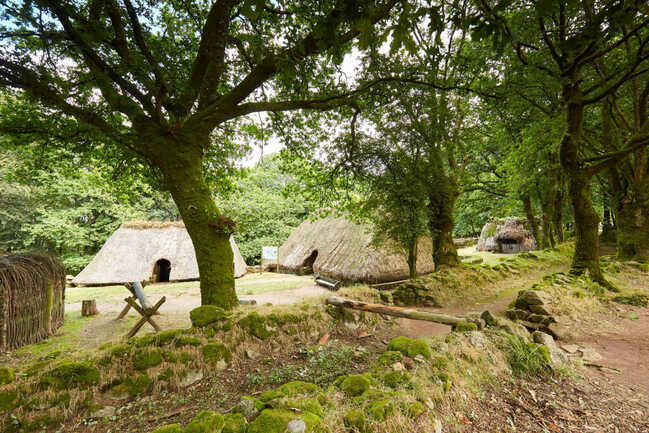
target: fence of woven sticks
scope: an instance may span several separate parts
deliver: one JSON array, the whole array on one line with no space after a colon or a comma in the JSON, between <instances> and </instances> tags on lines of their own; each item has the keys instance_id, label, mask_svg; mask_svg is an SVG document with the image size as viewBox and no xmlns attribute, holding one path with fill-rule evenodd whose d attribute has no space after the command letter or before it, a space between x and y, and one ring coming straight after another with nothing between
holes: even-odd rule
<instances>
[{"instance_id":1,"label":"fence of woven sticks","mask_svg":"<svg viewBox=\"0 0 649 433\"><path fill-rule=\"evenodd\" d=\"M35 343L49 337L64 323L65 269L62 263L55 258L46 255L26 254L0 255L0 351L5 352L29 344Z\"/></svg>"}]
</instances>

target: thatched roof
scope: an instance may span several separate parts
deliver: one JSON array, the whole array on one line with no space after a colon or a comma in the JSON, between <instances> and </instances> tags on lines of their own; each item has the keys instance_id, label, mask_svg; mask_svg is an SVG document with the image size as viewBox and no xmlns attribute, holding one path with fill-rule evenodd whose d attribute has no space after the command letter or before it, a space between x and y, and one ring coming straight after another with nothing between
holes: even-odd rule
<instances>
[{"instance_id":1,"label":"thatched roof","mask_svg":"<svg viewBox=\"0 0 649 433\"><path fill-rule=\"evenodd\" d=\"M1 255L0 260L0 351L10 350L28 344L37 342L51 335L63 324L64 311L65 269L62 263L53 257L43 255L27 254L16 254L14 255Z\"/></svg>"},{"instance_id":2,"label":"thatched roof","mask_svg":"<svg viewBox=\"0 0 649 433\"><path fill-rule=\"evenodd\" d=\"M483 228L477 245L476 250L481 251L504 252L511 252L530 251L535 248L535 241L533 235L526 229L527 220L520 218L509 218L505 219L496 219L488 221ZM503 248L503 244L516 244L517 248Z\"/></svg>"},{"instance_id":3,"label":"thatched roof","mask_svg":"<svg viewBox=\"0 0 649 433\"><path fill-rule=\"evenodd\" d=\"M314 221L307 220L294 230L288 239L280 248L280 264L282 268L296 271L302 268L316 250L318 254L313 264L313 271L343 281L376 283L393 281L408 278L408 269L406 257L390 245L375 247L371 244L372 234L364 227L341 217L337 218L329 217ZM430 238L423 238L420 242L418 249L417 271L420 275L432 272L434 268L432 256L432 243Z\"/></svg>"},{"instance_id":4,"label":"thatched roof","mask_svg":"<svg viewBox=\"0 0 649 433\"><path fill-rule=\"evenodd\" d=\"M123 224L107 241L90 263L72 280L73 284L94 285L119 284L136 281L147 281L152 278L156 262L161 259L166 259L171 263L170 281L193 280L199 278L198 266L192 241L182 222L133 222ZM235 278L246 274L246 265L232 236L230 242L234 256Z\"/></svg>"}]
</instances>

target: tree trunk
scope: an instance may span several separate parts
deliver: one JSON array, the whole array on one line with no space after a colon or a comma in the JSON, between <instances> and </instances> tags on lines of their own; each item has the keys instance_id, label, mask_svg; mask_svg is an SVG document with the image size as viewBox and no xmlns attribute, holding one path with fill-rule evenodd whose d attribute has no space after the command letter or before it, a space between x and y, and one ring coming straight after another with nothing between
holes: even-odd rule
<instances>
[{"instance_id":1,"label":"tree trunk","mask_svg":"<svg viewBox=\"0 0 649 433\"><path fill-rule=\"evenodd\" d=\"M564 240L563 215L563 200L564 198L562 188L557 191L556 199L555 197L554 215L553 220L555 236L558 243L562 243Z\"/></svg>"},{"instance_id":2,"label":"tree trunk","mask_svg":"<svg viewBox=\"0 0 649 433\"><path fill-rule=\"evenodd\" d=\"M572 82L565 85L562 92L562 98L566 103L566 119L567 129L562 139L560 150L560 161L568 179L568 190L574 214L576 242L570 273L574 275L583 275L587 270L591 279L608 288L614 288L605 279L601 271L599 256L599 217L592 203L591 196L591 182L593 174L584 168L580 157L581 137L584 111L583 96L579 88L579 77L571 77Z\"/></svg>"},{"instance_id":3,"label":"tree trunk","mask_svg":"<svg viewBox=\"0 0 649 433\"><path fill-rule=\"evenodd\" d=\"M529 193L524 193L526 194L521 195L521 200L523 204L525 214L533 236L535 240L536 246L538 249L540 240L538 231L538 227L536 219L534 215L531 203L531 199Z\"/></svg>"},{"instance_id":4,"label":"tree trunk","mask_svg":"<svg viewBox=\"0 0 649 433\"><path fill-rule=\"evenodd\" d=\"M97 315L99 313L96 304L96 300L83 300L82 303L82 317L85 317Z\"/></svg>"},{"instance_id":5,"label":"tree trunk","mask_svg":"<svg viewBox=\"0 0 649 433\"><path fill-rule=\"evenodd\" d=\"M233 254L229 240L234 224L230 219L220 214L212 197L211 191L205 181L203 173L203 148L198 144L193 143L191 139L184 145L180 140L170 139L174 142L160 147L165 153L152 156L155 164L161 171L168 188L183 220L194 247L200 275L201 305L213 305L226 309L230 309L239 304L234 288L234 273Z\"/></svg>"},{"instance_id":6,"label":"tree trunk","mask_svg":"<svg viewBox=\"0 0 649 433\"><path fill-rule=\"evenodd\" d=\"M453 215L454 207L457 195L450 184L445 188L440 187L433 192L429 193L428 216L428 223L433 245L433 257L436 268L440 266L458 266L460 262L453 240L454 219Z\"/></svg>"},{"instance_id":7,"label":"tree trunk","mask_svg":"<svg viewBox=\"0 0 649 433\"><path fill-rule=\"evenodd\" d=\"M643 191L628 192L618 208L617 214L617 255L620 260L649 260L649 192L645 187Z\"/></svg>"},{"instance_id":8,"label":"tree trunk","mask_svg":"<svg viewBox=\"0 0 649 433\"><path fill-rule=\"evenodd\" d=\"M414 279L417 275L417 262L418 242L418 238L415 238L414 242L411 242L409 246L408 256L409 278Z\"/></svg>"},{"instance_id":9,"label":"tree trunk","mask_svg":"<svg viewBox=\"0 0 649 433\"><path fill-rule=\"evenodd\" d=\"M598 232L600 219L591 201L591 191L590 184L591 180L589 176L571 176L568 183L571 202L574 211L575 223L575 232L576 238L575 251L571 268L571 273L575 275L581 275L588 271L592 279L601 283L605 281L601 272L599 256L599 243Z\"/></svg>"}]
</instances>

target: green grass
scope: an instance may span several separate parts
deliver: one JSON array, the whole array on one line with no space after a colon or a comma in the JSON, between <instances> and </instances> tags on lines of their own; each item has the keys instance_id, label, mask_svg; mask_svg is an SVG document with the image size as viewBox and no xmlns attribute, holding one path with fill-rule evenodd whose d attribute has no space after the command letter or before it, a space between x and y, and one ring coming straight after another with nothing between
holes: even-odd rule
<instances>
[{"instance_id":1,"label":"green grass","mask_svg":"<svg viewBox=\"0 0 649 433\"><path fill-rule=\"evenodd\" d=\"M479 257L483 259L483 263L493 265L500 263L500 258L510 258L516 255L514 254L501 254L493 253L486 251L476 251L474 246L463 248L457 250L459 256L475 257Z\"/></svg>"}]
</instances>

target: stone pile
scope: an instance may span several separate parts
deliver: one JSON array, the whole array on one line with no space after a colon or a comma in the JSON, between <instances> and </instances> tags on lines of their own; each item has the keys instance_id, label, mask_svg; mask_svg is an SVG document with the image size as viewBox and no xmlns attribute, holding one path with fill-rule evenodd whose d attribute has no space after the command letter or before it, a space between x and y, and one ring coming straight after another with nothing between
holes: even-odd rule
<instances>
[{"instance_id":1,"label":"stone pile","mask_svg":"<svg viewBox=\"0 0 649 433\"><path fill-rule=\"evenodd\" d=\"M538 290L526 290L519 292L517 299L515 300L513 308L506 311L506 315L510 320L517 321L522 325L532 332L539 330L547 333L556 337L552 331L553 324L557 323L556 319L553 317L551 307L551 299L548 293Z\"/></svg>"}]
</instances>

